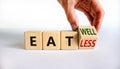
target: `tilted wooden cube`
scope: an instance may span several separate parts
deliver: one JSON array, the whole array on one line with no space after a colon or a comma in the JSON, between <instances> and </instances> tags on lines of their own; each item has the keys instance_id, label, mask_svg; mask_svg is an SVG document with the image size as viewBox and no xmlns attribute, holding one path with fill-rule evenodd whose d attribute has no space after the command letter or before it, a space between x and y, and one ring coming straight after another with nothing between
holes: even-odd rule
<instances>
[{"instance_id":1,"label":"tilted wooden cube","mask_svg":"<svg viewBox=\"0 0 120 69\"><path fill-rule=\"evenodd\" d=\"M46 50L60 50L60 32L43 32L43 49Z\"/></svg>"},{"instance_id":2,"label":"tilted wooden cube","mask_svg":"<svg viewBox=\"0 0 120 69\"><path fill-rule=\"evenodd\" d=\"M78 32L72 31L62 31L61 34L61 50L77 50L78 48Z\"/></svg>"},{"instance_id":3,"label":"tilted wooden cube","mask_svg":"<svg viewBox=\"0 0 120 69\"><path fill-rule=\"evenodd\" d=\"M25 42L24 40L25 44L24 42L25 46L25 49L32 50L41 50L42 48L42 32L39 32L35 31L37 32L33 31L27 31L29 32L25 32L24 34L25 40L24 38Z\"/></svg>"},{"instance_id":4,"label":"tilted wooden cube","mask_svg":"<svg viewBox=\"0 0 120 69\"><path fill-rule=\"evenodd\" d=\"M98 35L96 29L95 30L94 26L81 26L78 28L79 38L79 49L91 49L95 48L98 37Z\"/></svg>"}]
</instances>

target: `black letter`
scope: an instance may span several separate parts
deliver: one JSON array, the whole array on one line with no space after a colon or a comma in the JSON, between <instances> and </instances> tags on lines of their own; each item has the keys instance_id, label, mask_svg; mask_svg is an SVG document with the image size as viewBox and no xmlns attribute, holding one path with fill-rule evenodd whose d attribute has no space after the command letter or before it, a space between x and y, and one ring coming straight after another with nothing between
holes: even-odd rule
<instances>
[{"instance_id":1,"label":"black letter","mask_svg":"<svg viewBox=\"0 0 120 69\"><path fill-rule=\"evenodd\" d=\"M53 46L56 46L55 41L54 43L53 37L50 37L48 41L47 46L49 46L49 44L53 44Z\"/></svg>"},{"instance_id":2,"label":"black letter","mask_svg":"<svg viewBox=\"0 0 120 69\"><path fill-rule=\"evenodd\" d=\"M30 38L30 42L31 46L38 46L35 44L32 43L37 41L32 39L37 38L35 36L31 36Z\"/></svg>"},{"instance_id":3,"label":"black letter","mask_svg":"<svg viewBox=\"0 0 120 69\"><path fill-rule=\"evenodd\" d=\"M71 46L71 38L73 38L73 36L67 36L64 38L68 38L68 45Z\"/></svg>"}]
</instances>

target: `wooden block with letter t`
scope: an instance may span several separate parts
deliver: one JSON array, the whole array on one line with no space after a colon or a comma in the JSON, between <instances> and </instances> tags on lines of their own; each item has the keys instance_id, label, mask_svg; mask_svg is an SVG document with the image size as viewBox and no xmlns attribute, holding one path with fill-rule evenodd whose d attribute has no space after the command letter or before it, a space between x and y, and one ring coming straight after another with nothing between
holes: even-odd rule
<instances>
[{"instance_id":1,"label":"wooden block with letter t","mask_svg":"<svg viewBox=\"0 0 120 69\"><path fill-rule=\"evenodd\" d=\"M98 37L98 35L96 29L95 30L94 26L81 26L78 28L79 40L79 49L91 49L95 48Z\"/></svg>"},{"instance_id":2,"label":"wooden block with letter t","mask_svg":"<svg viewBox=\"0 0 120 69\"><path fill-rule=\"evenodd\" d=\"M41 50L42 48L42 32L28 31L29 32L25 32L24 34L25 40L24 38L25 42L24 40L25 44L25 49L32 50Z\"/></svg>"},{"instance_id":3,"label":"wooden block with letter t","mask_svg":"<svg viewBox=\"0 0 120 69\"><path fill-rule=\"evenodd\" d=\"M77 50L78 48L78 32L72 31L62 31L61 34L61 49L64 50Z\"/></svg>"},{"instance_id":4,"label":"wooden block with letter t","mask_svg":"<svg viewBox=\"0 0 120 69\"><path fill-rule=\"evenodd\" d=\"M43 32L43 49L46 50L60 50L60 32Z\"/></svg>"}]
</instances>

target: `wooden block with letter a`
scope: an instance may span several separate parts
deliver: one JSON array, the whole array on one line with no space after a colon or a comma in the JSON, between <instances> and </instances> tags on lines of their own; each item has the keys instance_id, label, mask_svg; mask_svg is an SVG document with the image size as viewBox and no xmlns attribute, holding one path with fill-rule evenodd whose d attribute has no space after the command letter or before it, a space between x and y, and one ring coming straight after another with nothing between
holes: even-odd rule
<instances>
[{"instance_id":1,"label":"wooden block with letter a","mask_svg":"<svg viewBox=\"0 0 120 69\"><path fill-rule=\"evenodd\" d=\"M62 31L61 34L61 49L64 50L77 50L78 48L78 32L72 31Z\"/></svg>"},{"instance_id":2,"label":"wooden block with letter a","mask_svg":"<svg viewBox=\"0 0 120 69\"><path fill-rule=\"evenodd\" d=\"M42 48L42 32L39 32L35 31L37 32L33 31L28 31L24 33L25 40L24 38L25 42L24 40L25 44L25 49L32 50L41 50Z\"/></svg>"},{"instance_id":3,"label":"wooden block with letter a","mask_svg":"<svg viewBox=\"0 0 120 69\"><path fill-rule=\"evenodd\" d=\"M98 37L98 35L96 29L95 30L94 26L81 26L78 28L79 38L79 49L91 49L95 48Z\"/></svg>"},{"instance_id":4,"label":"wooden block with letter a","mask_svg":"<svg viewBox=\"0 0 120 69\"><path fill-rule=\"evenodd\" d=\"M60 32L54 32L50 31L52 32L48 31L50 32L43 32L43 49L46 50L60 50Z\"/></svg>"}]
</instances>

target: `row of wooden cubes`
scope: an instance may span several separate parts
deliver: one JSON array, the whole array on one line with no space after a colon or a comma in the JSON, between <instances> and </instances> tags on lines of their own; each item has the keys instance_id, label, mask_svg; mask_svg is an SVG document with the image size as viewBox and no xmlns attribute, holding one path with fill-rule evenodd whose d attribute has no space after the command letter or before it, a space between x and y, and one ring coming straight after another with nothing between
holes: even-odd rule
<instances>
[{"instance_id":1,"label":"row of wooden cubes","mask_svg":"<svg viewBox=\"0 0 120 69\"><path fill-rule=\"evenodd\" d=\"M78 29L78 31L60 31L62 32L54 31L56 32L50 31L41 32L39 31L29 31L25 32L25 49L30 50L43 50L41 49L46 50L70 50L85 49L91 49L95 48L95 47L98 37L97 33L94 27L92 26L80 26Z\"/></svg>"}]
</instances>

